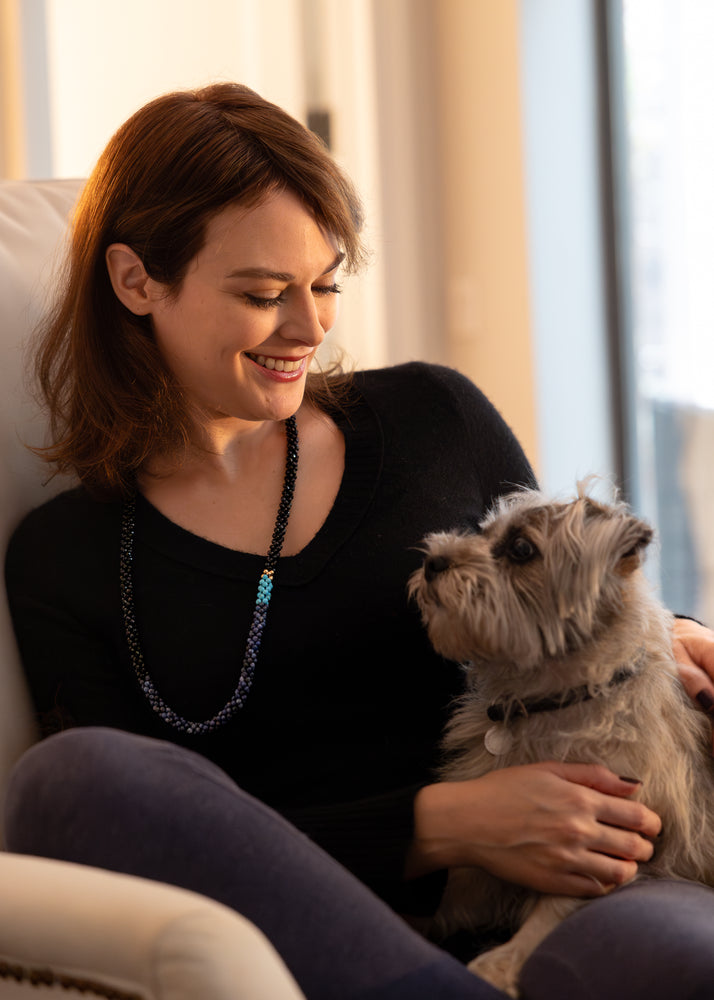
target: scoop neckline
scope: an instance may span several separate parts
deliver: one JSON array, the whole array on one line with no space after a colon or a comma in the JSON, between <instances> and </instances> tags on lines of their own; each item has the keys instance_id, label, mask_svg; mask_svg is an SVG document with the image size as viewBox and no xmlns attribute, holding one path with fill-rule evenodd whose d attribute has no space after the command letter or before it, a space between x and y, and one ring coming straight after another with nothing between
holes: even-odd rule
<instances>
[{"instance_id":1,"label":"scoop neckline","mask_svg":"<svg viewBox=\"0 0 714 1000\"><path fill-rule=\"evenodd\" d=\"M383 456L383 432L378 416L355 385L345 407L324 407L343 434L345 442L345 465L341 482L333 505L321 527L306 546L297 553L280 558L276 577L281 585L297 585L315 576L355 531L366 513L377 486L381 472ZM150 502L142 493L138 491L136 499L136 543L203 571L239 579L256 579L265 563L265 555L248 553L226 547L196 534L172 521Z\"/></svg>"}]
</instances>

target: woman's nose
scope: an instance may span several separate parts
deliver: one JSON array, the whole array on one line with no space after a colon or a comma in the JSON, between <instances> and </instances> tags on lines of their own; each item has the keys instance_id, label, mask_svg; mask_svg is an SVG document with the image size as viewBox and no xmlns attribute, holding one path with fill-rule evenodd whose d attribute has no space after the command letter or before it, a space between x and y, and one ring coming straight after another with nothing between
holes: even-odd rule
<instances>
[{"instance_id":1,"label":"woman's nose","mask_svg":"<svg viewBox=\"0 0 714 1000\"><path fill-rule=\"evenodd\" d=\"M296 299L290 312L285 318L281 331L282 335L288 339L294 339L306 344L317 346L322 342L334 323L336 316L336 309L330 304L315 299L311 292Z\"/></svg>"}]
</instances>

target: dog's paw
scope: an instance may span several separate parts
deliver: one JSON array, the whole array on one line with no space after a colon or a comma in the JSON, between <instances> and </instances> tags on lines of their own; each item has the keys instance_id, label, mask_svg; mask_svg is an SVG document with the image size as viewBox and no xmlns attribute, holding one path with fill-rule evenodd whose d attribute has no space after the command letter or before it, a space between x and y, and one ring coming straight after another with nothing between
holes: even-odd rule
<instances>
[{"instance_id":1,"label":"dog's paw","mask_svg":"<svg viewBox=\"0 0 714 1000\"><path fill-rule=\"evenodd\" d=\"M481 954L468 965L468 969L515 999L519 996L518 981L523 961L518 949L509 942Z\"/></svg>"}]
</instances>

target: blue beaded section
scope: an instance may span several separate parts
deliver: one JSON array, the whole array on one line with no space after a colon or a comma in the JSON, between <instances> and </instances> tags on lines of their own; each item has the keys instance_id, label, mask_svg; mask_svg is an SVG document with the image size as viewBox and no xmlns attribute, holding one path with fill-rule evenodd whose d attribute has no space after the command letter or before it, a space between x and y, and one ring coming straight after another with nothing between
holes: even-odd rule
<instances>
[{"instance_id":1,"label":"blue beaded section","mask_svg":"<svg viewBox=\"0 0 714 1000\"><path fill-rule=\"evenodd\" d=\"M178 714L163 699L156 688L146 667L140 641L134 603L134 583L133 579L136 501L133 495L124 501L122 511L120 554L120 594L125 633L130 656L140 687L151 707L168 725L188 735L203 735L214 731L228 722L244 706L251 689L273 589L274 576L282 548L292 505L298 465L298 436L296 419L293 415L285 421L287 444L285 473L281 497L272 538L265 565L258 584L254 609L237 686L228 702L212 718L202 721L192 721Z\"/></svg>"},{"instance_id":2,"label":"blue beaded section","mask_svg":"<svg viewBox=\"0 0 714 1000\"><path fill-rule=\"evenodd\" d=\"M256 603L267 605L269 603L272 591L272 583L273 571L269 570L264 570L259 582L256 599Z\"/></svg>"}]
</instances>

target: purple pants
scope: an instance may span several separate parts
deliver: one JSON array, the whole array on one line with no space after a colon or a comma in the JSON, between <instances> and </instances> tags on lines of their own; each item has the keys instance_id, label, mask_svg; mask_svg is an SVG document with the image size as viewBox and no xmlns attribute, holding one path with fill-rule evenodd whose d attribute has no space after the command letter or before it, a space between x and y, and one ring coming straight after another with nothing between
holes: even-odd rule
<instances>
[{"instance_id":1,"label":"purple pants","mask_svg":"<svg viewBox=\"0 0 714 1000\"><path fill-rule=\"evenodd\" d=\"M162 881L196 891L234 908L255 923L271 940L309 1000L494 1000L505 996L467 971L457 960L422 939L354 877L276 813L240 790L224 772L203 757L173 745L109 729L85 728L53 736L27 751L13 772L6 801L5 836L8 850L81 863ZM694 1000L714 997L714 891L685 883L643 881L587 906L563 923L541 946L524 969L521 993L526 1000Z\"/></svg>"}]
</instances>

